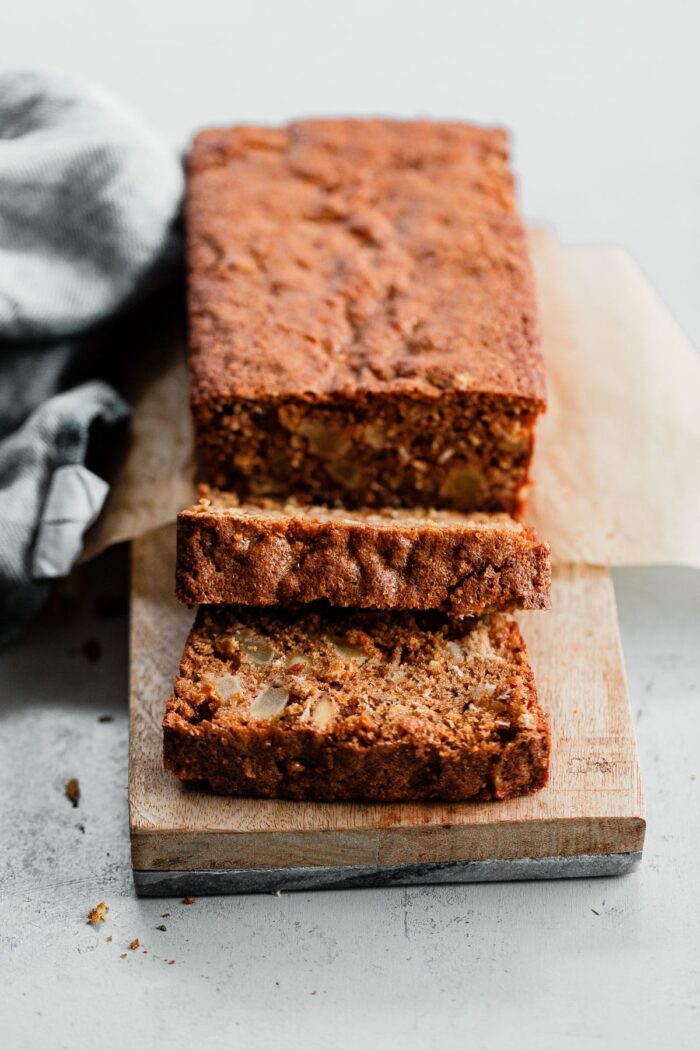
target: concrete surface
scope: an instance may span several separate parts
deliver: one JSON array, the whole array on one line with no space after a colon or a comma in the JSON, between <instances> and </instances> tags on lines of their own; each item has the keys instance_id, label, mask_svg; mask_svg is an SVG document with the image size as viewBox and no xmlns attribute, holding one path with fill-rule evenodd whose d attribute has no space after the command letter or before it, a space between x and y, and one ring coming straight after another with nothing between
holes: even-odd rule
<instances>
[{"instance_id":1,"label":"concrete surface","mask_svg":"<svg viewBox=\"0 0 700 1050\"><path fill-rule=\"evenodd\" d=\"M84 572L80 615L65 609L0 658L0 1045L9 1049L296 1047L446 1048L630 1046L682 1050L700 1045L699 941L700 713L697 690L700 655L700 573L674 569L624 570L615 576L649 812L646 856L638 873L620 879L352 891L198 900L195 904L135 899L130 875L126 807L126 624L124 616L94 619L91 596L125 587L125 552L114 552ZM3 21L0 64L59 66L95 78L118 93L178 147L194 127L210 121L273 120L310 112L422 113L501 121L516 129L516 155L528 217L551 220L564 240L619 243L642 264L694 340L700 338L700 222L698 110L700 6L689 2L446 2L215 2L25 0ZM98 933L85 923L87 909L102 899L109 905L108 923ZM75 810L62 788L71 775L79 778L83 797Z\"/></svg>"}]
</instances>

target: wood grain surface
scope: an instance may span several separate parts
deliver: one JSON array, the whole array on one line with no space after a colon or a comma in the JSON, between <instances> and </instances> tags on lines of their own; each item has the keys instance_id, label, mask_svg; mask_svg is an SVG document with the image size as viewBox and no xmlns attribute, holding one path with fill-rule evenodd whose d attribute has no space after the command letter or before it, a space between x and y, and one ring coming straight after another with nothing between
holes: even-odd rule
<instances>
[{"instance_id":1,"label":"wood grain surface","mask_svg":"<svg viewBox=\"0 0 700 1050\"><path fill-rule=\"evenodd\" d=\"M436 803L316 803L224 798L179 781L162 770L161 721L193 612L174 601L174 527L168 526L135 541L132 546L129 797L133 868L171 870L419 863L433 861L568 856L640 851L645 837L644 805L611 580L606 568L559 567L554 576L552 611L523 613L519 618L529 649L542 705L550 714L553 736L551 784L538 794L506 802L446 804Z\"/></svg>"}]
</instances>

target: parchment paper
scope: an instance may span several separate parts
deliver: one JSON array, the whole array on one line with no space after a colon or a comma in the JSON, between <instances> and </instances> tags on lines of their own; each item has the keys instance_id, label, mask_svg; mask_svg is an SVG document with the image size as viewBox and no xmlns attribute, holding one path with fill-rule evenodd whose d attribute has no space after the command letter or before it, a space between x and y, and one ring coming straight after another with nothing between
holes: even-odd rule
<instances>
[{"instance_id":1,"label":"parchment paper","mask_svg":"<svg viewBox=\"0 0 700 1050\"><path fill-rule=\"evenodd\" d=\"M700 359L635 264L620 250L608 248L563 248L546 228L531 230L547 371L549 408L539 424L533 484L526 518L550 544L555 562L612 565L680 563L700 567ZM194 461L182 338L170 336L139 361L126 393L135 409L131 445L118 472L103 516L89 534L84 557L91 557L112 543L134 537L168 522L194 498Z\"/></svg>"}]
</instances>

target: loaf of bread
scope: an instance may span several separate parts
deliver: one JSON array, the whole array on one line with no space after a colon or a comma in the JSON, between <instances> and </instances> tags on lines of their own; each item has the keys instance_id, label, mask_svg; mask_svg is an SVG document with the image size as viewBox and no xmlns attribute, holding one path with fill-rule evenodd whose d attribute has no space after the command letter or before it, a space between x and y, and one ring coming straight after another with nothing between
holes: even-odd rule
<instances>
[{"instance_id":1,"label":"loaf of bread","mask_svg":"<svg viewBox=\"0 0 700 1050\"><path fill-rule=\"evenodd\" d=\"M522 512L538 415L546 405L533 284L524 229L517 210L505 131L454 123L314 119L280 128L238 127L203 131L189 155L186 210L191 393L197 443L205 481L246 497L277 496L356 507L445 507L468 511Z\"/></svg>"},{"instance_id":2,"label":"loaf of bread","mask_svg":"<svg viewBox=\"0 0 700 1050\"><path fill-rule=\"evenodd\" d=\"M508 799L542 788L549 777L550 734L519 629L506 610L549 607L549 548L516 519L523 511L538 416L546 404L531 268L503 131L455 123L314 119L279 128L239 127L202 131L189 155L186 211L191 400L201 471L215 491L178 516L177 595L199 607L164 720L165 767L183 780L207 782L215 792L269 798L378 801Z\"/></svg>"}]
</instances>

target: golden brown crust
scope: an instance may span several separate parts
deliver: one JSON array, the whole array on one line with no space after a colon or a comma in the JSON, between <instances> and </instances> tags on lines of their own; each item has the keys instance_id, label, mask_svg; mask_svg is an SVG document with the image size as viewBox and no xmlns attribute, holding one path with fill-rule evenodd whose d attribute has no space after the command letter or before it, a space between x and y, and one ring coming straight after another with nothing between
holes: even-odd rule
<instances>
[{"instance_id":1,"label":"golden brown crust","mask_svg":"<svg viewBox=\"0 0 700 1050\"><path fill-rule=\"evenodd\" d=\"M192 405L203 468L211 483L259 495L275 493L377 505L437 505L516 512L527 477L535 421L546 400L534 292L523 227L517 212L504 131L463 125L420 122L330 120L301 122L281 129L241 127L201 132L190 155L186 211ZM350 439L350 450L338 454L314 447L314 433L327 426ZM386 439L380 449L364 440L365 430L383 426Z\"/></svg>"},{"instance_id":2,"label":"golden brown crust","mask_svg":"<svg viewBox=\"0 0 700 1050\"><path fill-rule=\"evenodd\" d=\"M502 130L429 122L327 120L299 122L280 129L242 127L206 130L197 137L190 154L187 205L189 288L194 402L213 397L262 400L304 396L319 399L345 397L375 391L441 397L446 389L527 399L540 406L544 400L543 368L539 351L534 293L523 228L517 213L506 136Z\"/></svg>"},{"instance_id":3,"label":"golden brown crust","mask_svg":"<svg viewBox=\"0 0 700 1050\"><path fill-rule=\"evenodd\" d=\"M535 790L547 783L550 740L546 717L538 706L534 680L516 623L502 616L471 620L432 614L352 612L323 608L269 611L202 607L190 636L164 722L164 765L182 779L208 781L215 791L230 794L319 800L504 799Z\"/></svg>"},{"instance_id":4,"label":"golden brown crust","mask_svg":"<svg viewBox=\"0 0 700 1050\"><path fill-rule=\"evenodd\" d=\"M449 512L385 511L380 513L341 511L267 502L262 506L240 506L234 497L214 493L178 515L176 589L178 599L186 603L266 605L304 603L325 599L335 605L383 609L441 609L452 613L472 615L520 608L539 609L549 608L551 580L549 550L530 529L503 515L463 515Z\"/></svg>"}]
</instances>

